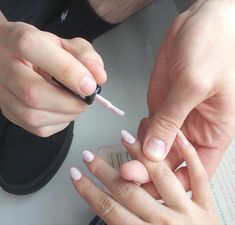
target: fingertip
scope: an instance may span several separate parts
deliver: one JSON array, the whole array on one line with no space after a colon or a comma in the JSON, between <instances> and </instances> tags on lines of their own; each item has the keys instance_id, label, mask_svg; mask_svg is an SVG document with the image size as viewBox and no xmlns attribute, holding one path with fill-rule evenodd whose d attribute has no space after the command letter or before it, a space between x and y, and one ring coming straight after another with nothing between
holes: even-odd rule
<instances>
[{"instance_id":1,"label":"fingertip","mask_svg":"<svg viewBox=\"0 0 235 225\"><path fill-rule=\"evenodd\" d=\"M125 143L130 144L130 145L135 143L136 142L136 138L129 133L129 132L125 130L121 130L121 138Z\"/></svg>"},{"instance_id":2,"label":"fingertip","mask_svg":"<svg viewBox=\"0 0 235 225\"><path fill-rule=\"evenodd\" d=\"M146 143L143 147L143 151L146 158L152 161L160 161L164 160L167 154L166 149L166 144L161 140L155 137L151 137Z\"/></svg>"},{"instance_id":3,"label":"fingertip","mask_svg":"<svg viewBox=\"0 0 235 225\"><path fill-rule=\"evenodd\" d=\"M181 130L177 130L177 137L178 141L181 146L186 147L190 145L189 141L187 139Z\"/></svg>"},{"instance_id":4,"label":"fingertip","mask_svg":"<svg viewBox=\"0 0 235 225\"><path fill-rule=\"evenodd\" d=\"M72 167L70 170L70 176L73 181L75 181L75 182L80 180L82 176L81 172L75 167Z\"/></svg>"},{"instance_id":5,"label":"fingertip","mask_svg":"<svg viewBox=\"0 0 235 225\"><path fill-rule=\"evenodd\" d=\"M88 75L90 74L86 75L82 78L80 85L80 87L79 91L86 96L89 95L93 94L95 92L97 84L96 83L96 82L92 76L93 75Z\"/></svg>"},{"instance_id":6,"label":"fingertip","mask_svg":"<svg viewBox=\"0 0 235 225\"><path fill-rule=\"evenodd\" d=\"M84 150L82 154L83 156L83 160L87 163L88 163L92 162L95 158L94 154L90 151L89 150L85 150L85 152Z\"/></svg>"},{"instance_id":7,"label":"fingertip","mask_svg":"<svg viewBox=\"0 0 235 225\"><path fill-rule=\"evenodd\" d=\"M150 182L150 180L151 180L147 170L143 164L139 161L137 160L133 160L123 164L120 169L120 171L119 171L122 178L129 181L133 181L137 183L142 184Z\"/></svg>"},{"instance_id":8,"label":"fingertip","mask_svg":"<svg viewBox=\"0 0 235 225\"><path fill-rule=\"evenodd\" d=\"M95 60L91 60L87 59L89 60L83 62L84 66L86 66L86 67L90 72L94 78L96 80L97 84L101 85L105 83L107 80L107 74L104 68L103 63L101 63Z\"/></svg>"}]
</instances>

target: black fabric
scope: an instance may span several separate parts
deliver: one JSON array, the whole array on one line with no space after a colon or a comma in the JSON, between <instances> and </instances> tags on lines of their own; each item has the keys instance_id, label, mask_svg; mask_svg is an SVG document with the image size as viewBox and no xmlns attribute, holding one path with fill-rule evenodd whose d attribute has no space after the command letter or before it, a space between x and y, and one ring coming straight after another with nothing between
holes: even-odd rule
<instances>
[{"instance_id":1,"label":"black fabric","mask_svg":"<svg viewBox=\"0 0 235 225\"><path fill-rule=\"evenodd\" d=\"M44 27L44 30L49 31L63 38L67 38L82 37L87 40L91 42L96 38L107 31L115 27L118 24L111 24L105 21L99 17L90 5L87 0L73 0L68 7L64 9L58 17Z\"/></svg>"},{"instance_id":2,"label":"black fabric","mask_svg":"<svg viewBox=\"0 0 235 225\"><path fill-rule=\"evenodd\" d=\"M48 138L41 138L34 135L13 124L9 121L0 113L0 184L5 191L15 194L28 194L38 190L48 182L54 175L60 167L67 155L72 141L73 133L73 122L64 130Z\"/></svg>"},{"instance_id":3,"label":"black fabric","mask_svg":"<svg viewBox=\"0 0 235 225\"><path fill-rule=\"evenodd\" d=\"M90 225L107 225L102 219L97 216L95 216L89 224Z\"/></svg>"},{"instance_id":4,"label":"black fabric","mask_svg":"<svg viewBox=\"0 0 235 225\"><path fill-rule=\"evenodd\" d=\"M90 5L87 0L37 0L39 1L31 0L0 0L0 9L9 21L13 22L18 21L26 22L46 31L51 32L61 37L66 38L82 37L91 42L96 38L102 34L115 27L117 24L111 24L105 21L99 17ZM60 19L67 13L67 16L65 20Z\"/></svg>"},{"instance_id":5,"label":"black fabric","mask_svg":"<svg viewBox=\"0 0 235 225\"><path fill-rule=\"evenodd\" d=\"M20 21L28 23L40 28L44 26L47 23L51 22L66 6L70 4L71 0L17 0L0 0L0 9L9 21L15 22L16 21Z\"/></svg>"}]
</instances>

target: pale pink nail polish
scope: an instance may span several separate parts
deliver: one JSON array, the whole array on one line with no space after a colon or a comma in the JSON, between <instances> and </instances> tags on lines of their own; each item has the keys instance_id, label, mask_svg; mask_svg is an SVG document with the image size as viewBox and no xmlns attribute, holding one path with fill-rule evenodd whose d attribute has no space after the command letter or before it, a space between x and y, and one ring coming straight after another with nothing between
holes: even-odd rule
<instances>
[{"instance_id":1,"label":"pale pink nail polish","mask_svg":"<svg viewBox=\"0 0 235 225\"><path fill-rule=\"evenodd\" d=\"M129 144L134 144L136 141L135 137L133 137L130 133L125 130L122 130L121 133L121 138L126 142Z\"/></svg>"},{"instance_id":2,"label":"pale pink nail polish","mask_svg":"<svg viewBox=\"0 0 235 225\"><path fill-rule=\"evenodd\" d=\"M179 130L178 129L177 134L181 141L183 145L188 146L189 144L189 142L181 130Z\"/></svg>"},{"instance_id":3,"label":"pale pink nail polish","mask_svg":"<svg viewBox=\"0 0 235 225\"><path fill-rule=\"evenodd\" d=\"M83 158L87 163L88 161L88 163L93 161L94 159L94 154L91 152L87 150L83 152Z\"/></svg>"},{"instance_id":4,"label":"pale pink nail polish","mask_svg":"<svg viewBox=\"0 0 235 225\"><path fill-rule=\"evenodd\" d=\"M147 157L152 160L156 161L163 160L165 156L166 152L166 146L164 142L157 138L153 137L149 139L144 149L144 152Z\"/></svg>"},{"instance_id":5,"label":"pale pink nail polish","mask_svg":"<svg viewBox=\"0 0 235 225\"><path fill-rule=\"evenodd\" d=\"M94 80L94 79L89 76L85 76L81 82L81 86L80 87L82 92L86 95L92 94L95 90L96 88L96 84Z\"/></svg>"},{"instance_id":6,"label":"pale pink nail polish","mask_svg":"<svg viewBox=\"0 0 235 225\"><path fill-rule=\"evenodd\" d=\"M78 168L73 167L70 169L70 175L73 180L76 181L80 180L82 176L81 172L77 169Z\"/></svg>"}]
</instances>

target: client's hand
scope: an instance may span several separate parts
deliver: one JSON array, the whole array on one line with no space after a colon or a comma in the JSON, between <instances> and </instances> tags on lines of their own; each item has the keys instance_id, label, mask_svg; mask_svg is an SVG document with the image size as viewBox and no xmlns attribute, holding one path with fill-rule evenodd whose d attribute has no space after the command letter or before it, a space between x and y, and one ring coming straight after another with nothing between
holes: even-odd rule
<instances>
[{"instance_id":1,"label":"client's hand","mask_svg":"<svg viewBox=\"0 0 235 225\"><path fill-rule=\"evenodd\" d=\"M148 160L144 157L139 143L136 140L133 144L129 144L128 148L145 167L165 204L161 204L142 188L133 182L127 181L121 178L119 172L114 169L101 159L88 151L83 152L84 160L90 172L103 182L112 194L112 196L104 191L101 190L84 175L83 175L75 168L71 168L71 175L73 184L82 197L95 211L98 215L110 225L120 225L168 224L194 225L192 224L218 224L218 220L213 209L207 174L193 146L187 140L182 134L177 136L177 143L183 157L187 164L192 192L192 199L188 196L183 187L171 170L164 162L153 162Z\"/></svg>"}]
</instances>

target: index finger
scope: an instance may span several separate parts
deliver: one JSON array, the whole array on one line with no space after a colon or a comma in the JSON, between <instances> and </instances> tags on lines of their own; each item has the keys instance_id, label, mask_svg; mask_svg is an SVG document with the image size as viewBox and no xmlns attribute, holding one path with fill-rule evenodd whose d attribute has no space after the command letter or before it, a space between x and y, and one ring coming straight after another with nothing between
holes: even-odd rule
<instances>
[{"instance_id":1,"label":"index finger","mask_svg":"<svg viewBox=\"0 0 235 225\"><path fill-rule=\"evenodd\" d=\"M176 140L185 161L187 165L187 168L189 176L190 184L192 192L192 199L197 203L204 206L210 205L211 199L209 184L209 181L207 173L199 157L195 148L190 144L182 132L179 130L177 134L177 136Z\"/></svg>"},{"instance_id":2,"label":"index finger","mask_svg":"<svg viewBox=\"0 0 235 225\"><path fill-rule=\"evenodd\" d=\"M112 225L118 225L120 224L125 225L129 225L130 223L135 224L144 224L144 222L139 218L125 208L115 200L108 194L96 187L93 182L92 182L85 176L80 174L82 173L75 168L71 168L70 172L71 174L72 181L74 186L81 196L94 210L101 218L109 224Z\"/></svg>"},{"instance_id":3,"label":"index finger","mask_svg":"<svg viewBox=\"0 0 235 225\"><path fill-rule=\"evenodd\" d=\"M161 162L154 162L147 159L143 154L140 143L138 140L133 143L135 144L132 144L128 143L128 138L126 137L126 133L130 134L127 132L122 132L122 137L123 143L127 148L129 153L136 159L143 163L147 170L151 179L152 179L154 185L161 197L163 199L167 206L174 208L178 208L182 209L188 208L189 200L183 187L173 172L166 163L166 162L159 161Z\"/></svg>"},{"instance_id":4,"label":"index finger","mask_svg":"<svg viewBox=\"0 0 235 225\"><path fill-rule=\"evenodd\" d=\"M34 29L27 28L22 30L14 35L13 43L7 42L9 48L10 48L19 55L48 73L76 93L86 96L91 94L95 92L96 87L96 83L92 75L86 67L70 53L63 49L63 47L61 43L61 39L51 34ZM90 48L89 44L84 44L86 48Z\"/></svg>"}]
</instances>

